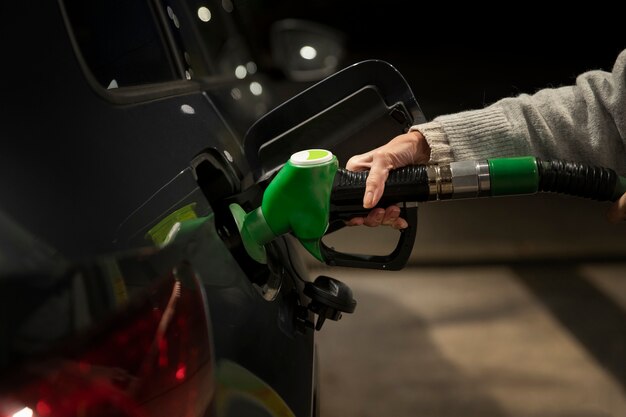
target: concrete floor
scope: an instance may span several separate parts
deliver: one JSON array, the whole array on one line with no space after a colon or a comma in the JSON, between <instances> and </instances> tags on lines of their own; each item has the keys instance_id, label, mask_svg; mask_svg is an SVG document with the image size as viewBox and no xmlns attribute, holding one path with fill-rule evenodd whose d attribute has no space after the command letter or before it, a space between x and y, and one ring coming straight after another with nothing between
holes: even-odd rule
<instances>
[{"instance_id":1,"label":"concrete floor","mask_svg":"<svg viewBox=\"0 0 626 417\"><path fill-rule=\"evenodd\" d=\"M456 267L417 267L398 272L383 272L321 266L316 272L340 279L351 287L358 302L357 311L338 322L327 321L318 337L322 374L321 415L325 417L414 416L450 417L455 416L575 417L626 416L626 263L590 264L535 264L522 266L505 264Z\"/></svg>"},{"instance_id":2,"label":"concrete floor","mask_svg":"<svg viewBox=\"0 0 626 417\"><path fill-rule=\"evenodd\" d=\"M407 268L399 272L331 268L311 260L314 274L330 275L350 285L358 302L357 311L338 322L327 321L318 337L322 378L321 409L323 417L461 417L625 417L626 409L626 223L611 226L603 215L610 204L553 195L426 203L421 205L417 237ZM382 227L376 228L346 228L325 238L326 243L342 252L384 254L394 249L398 233Z\"/></svg>"}]
</instances>

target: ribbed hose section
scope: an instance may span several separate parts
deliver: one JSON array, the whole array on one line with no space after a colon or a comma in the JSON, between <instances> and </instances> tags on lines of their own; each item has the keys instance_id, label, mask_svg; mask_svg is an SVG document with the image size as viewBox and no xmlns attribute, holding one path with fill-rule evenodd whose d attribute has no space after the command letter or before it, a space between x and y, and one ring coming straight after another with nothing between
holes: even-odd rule
<instances>
[{"instance_id":1,"label":"ribbed hose section","mask_svg":"<svg viewBox=\"0 0 626 417\"><path fill-rule=\"evenodd\" d=\"M618 178L617 174L611 169L588 165L580 163L556 160L548 161L537 159L537 165L539 177L539 191L548 192L555 192L602 201L611 200Z\"/></svg>"},{"instance_id":2,"label":"ribbed hose section","mask_svg":"<svg viewBox=\"0 0 626 417\"><path fill-rule=\"evenodd\" d=\"M425 164L406 167L391 171L385 185L384 194L379 206L384 207L399 202L408 201L412 202L423 201L427 201L429 194L429 185L427 173ZM368 171L355 172L346 170L340 168L335 177L333 185L333 190L331 194L331 203L338 205L358 205L362 204Z\"/></svg>"}]
</instances>

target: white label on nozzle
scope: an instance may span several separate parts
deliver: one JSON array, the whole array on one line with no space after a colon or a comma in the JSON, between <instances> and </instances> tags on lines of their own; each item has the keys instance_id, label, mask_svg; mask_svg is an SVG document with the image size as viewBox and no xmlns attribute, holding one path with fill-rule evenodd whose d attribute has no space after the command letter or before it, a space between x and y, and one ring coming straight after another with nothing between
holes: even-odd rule
<instances>
[{"instance_id":1,"label":"white label on nozzle","mask_svg":"<svg viewBox=\"0 0 626 417\"><path fill-rule=\"evenodd\" d=\"M332 160L333 155L330 151L321 149L311 149L309 150L301 151L293 154L290 159L290 161L293 165L300 166L307 166L323 164L328 162Z\"/></svg>"}]
</instances>

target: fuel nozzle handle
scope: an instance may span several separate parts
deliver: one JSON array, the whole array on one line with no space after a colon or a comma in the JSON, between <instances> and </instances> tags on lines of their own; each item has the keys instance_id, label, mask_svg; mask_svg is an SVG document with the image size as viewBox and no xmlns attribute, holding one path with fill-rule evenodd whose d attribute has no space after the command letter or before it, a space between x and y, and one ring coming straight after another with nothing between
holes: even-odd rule
<instances>
[{"instance_id":1,"label":"fuel nozzle handle","mask_svg":"<svg viewBox=\"0 0 626 417\"><path fill-rule=\"evenodd\" d=\"M330 198L330 214L331 220L346 220L359 215L366 215L368 211L362 207L367 177L370 171L355 172L340 168L336 173ZM425 165L415 165L401 168L391 171L385 183L384 194L378 204L379 207L384 207L401 202L421 202L429 200L429 180L428 173L429 167Z\"/></svg>"}]
</instances>

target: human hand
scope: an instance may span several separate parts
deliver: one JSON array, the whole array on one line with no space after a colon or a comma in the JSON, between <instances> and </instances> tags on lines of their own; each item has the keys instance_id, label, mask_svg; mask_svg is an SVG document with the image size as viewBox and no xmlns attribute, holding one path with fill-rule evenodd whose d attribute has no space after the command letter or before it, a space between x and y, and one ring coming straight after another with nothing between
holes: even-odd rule
<instances>
[{"instance_id":1,"label":"human hand","mask_svg":"<svg viewBox=\"0 0 626 417\"><path fill-rule=\"evenodd\" d=\"M371 227L376 227L382 225L388 225L395 229L403 229L408 227L408 224L406 220L400 217L400 207L393 205L385 209L381 208L376 208L370 211L366 217L355 217L346 222L346 225L351 226L356 226L363 225Z\"/></svg>"},{"instance_id":2,"label":"human hand","mask_svg":"<svg viewBox=\"0 0 626 417\"><path fill-rule=\"evenodd\" d=\"M428 162L430 155L430 147L422 134L418 131L412 131L395 137L385 145L363 154L353 156L346 164L347 170L358 171L369 170L363 202L364 209L372 208L376 206L384 192L385 183L390 171L407 165L424 163ZM400 217L400 207L392 206L386 209L378 208L374 209L365 217L357 217L350 220L347 225L363 225L374 227L382 224L391 226L396 229L402 229L408 227L408 223Z\"/></svg>"},{"instance_id":3,"label":"human hand","mask_svg":"<svg viewBox=\"0 0 626 417\"><path fill-rule=\"evenodd\" d=\"M618 223L626 220L626 193L620 197L621 198L612 205L607 213L607 217L611 223Z\"/></svg>"}]
</instances>

